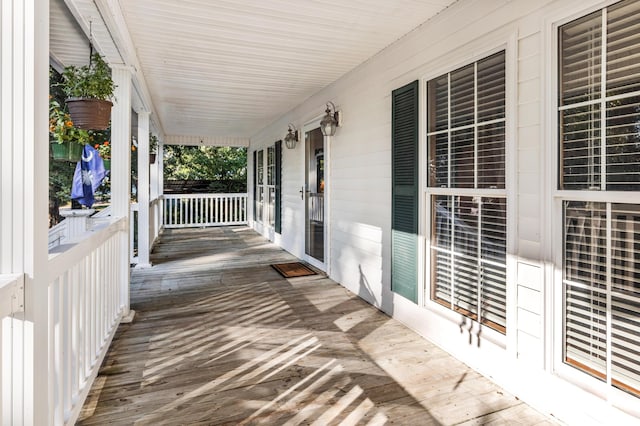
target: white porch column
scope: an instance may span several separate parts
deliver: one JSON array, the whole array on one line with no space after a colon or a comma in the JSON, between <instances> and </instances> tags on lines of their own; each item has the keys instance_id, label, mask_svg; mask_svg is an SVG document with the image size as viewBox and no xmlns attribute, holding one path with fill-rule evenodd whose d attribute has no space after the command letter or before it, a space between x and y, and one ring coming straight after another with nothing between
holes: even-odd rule
<instances>
[{"instance_id":1,"label":"white porch column","mask_svg":"<svg viewBox=\"0 0 640 426\"><path fill-rule=\"evenodd\" d=\"M25 292L25 312L17 314L12 324L11 345L0 354L0 362L9 361L12 369L10 378L4 375L1 385L8 395L0 389L0 411L8 406L12 409L3 413L2 423L47 425L52 423L53 387L51 377L52 365L51 348L48 340L49 316L47 269L48 187L48 91L49 39L49 0L1 0L0 9L0 206L0 274L16 273L24 274Z\"/></svg>"},{"instance_id":2,"label":"white porch column","mask_svg":"<svg viewBox=\"0 0 640 426\"><path fill-rule=\"evenodd\" d=\"M158 196L161 197L164 195L164 163L163 161L164 145L163 141L159 141L157 151L157 163L158 167L157 171L158 175L157 179L158 185ZM161 202L159 209L159 217L158 230L162 229L164 221L164 202Z\"/></svg>"},{"instance_id":3,"label":"white porch column","mask_svg":"<svg viewBox=\"0 0 640 426\"><path fill-rule=\"evenodd\" d=\"M149 174L149 119L150 113L147 111L138 111L138 179L137 198L139 207L138 214L138 261L137 268L147 268L151 266L149 261L150 241L149 237L150 231L149 221L150 217L149 212L150 195Z\"/></svg>"},{"instance_id":4,"label":"white porch column","mask_svg":"<svg viewBox=\"0 0 640 426\"><path fill-rule=\"evenodd\" d=\"M130 213L131 175L131 105L132 73L130 68L125 66L112 65L112 78L116 86L114 95L115 99L111 115L112 160L111 165L112 169L111 176L111 203L113 217L126 218L127 231L120 236L119 268L121 288L121 299L125 316L129 314L130 307L129 288L129 233L133 231L128 228Z\"/></svg>"}]
</instances>

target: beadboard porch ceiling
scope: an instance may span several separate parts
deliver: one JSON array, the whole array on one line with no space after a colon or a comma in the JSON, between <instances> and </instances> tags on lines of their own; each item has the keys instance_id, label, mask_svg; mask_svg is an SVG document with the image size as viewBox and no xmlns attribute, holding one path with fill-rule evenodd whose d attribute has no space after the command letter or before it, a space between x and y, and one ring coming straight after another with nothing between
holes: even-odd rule
<instances>
[{"instance_id":1,"label":"beadboard porch ceiling","mask_svg":"<svg viewBox=\"0 0 640 426\"><path fill-rule=\"evenodd\" d=\"M108 56L117 51L124 63L132 62L131 51L125 46L128 38L135 54L137 63L130 64L136 68L142 89L149 94L156 122L166 135L220 138L248 138L317 92L452 4L454 0L162 0L63 0L86 23L93 19L94 36ZM56 15L52 15L52 52L68 46L56 31ZM115 50L109 48L109 38L117 45ZM103 23L109 37L103 34ZM95 23L96 15L103 22Z\"/></svg>"}]
</instances>

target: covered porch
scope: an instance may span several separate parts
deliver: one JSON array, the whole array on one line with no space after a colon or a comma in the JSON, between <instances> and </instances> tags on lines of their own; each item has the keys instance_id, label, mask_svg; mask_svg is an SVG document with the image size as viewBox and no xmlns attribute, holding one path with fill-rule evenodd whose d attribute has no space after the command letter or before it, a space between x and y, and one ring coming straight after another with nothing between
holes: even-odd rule
<instances>
[{"instance_id":1,"label":"covered porch","mask_svg":"<svg viewBox=\"0 0 640 426\"><path fill-rule=\"evenodd\" d=\"M322 274L285 279L269 265L299 260L245 226L165 230L151 256L154 268L132 271L131 306L138 313L133 323L120 325L80 415L79 424L294 424L488 424L553 424L544 417L476 372ZM367 282L363 279L362 290L367 292Z\"/></svg>"}]
</instances>

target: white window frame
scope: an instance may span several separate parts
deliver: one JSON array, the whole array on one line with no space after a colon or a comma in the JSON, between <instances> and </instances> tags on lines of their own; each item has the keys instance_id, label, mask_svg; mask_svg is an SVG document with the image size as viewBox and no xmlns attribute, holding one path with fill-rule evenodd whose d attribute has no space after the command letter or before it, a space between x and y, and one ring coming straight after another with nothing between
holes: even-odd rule
<instances>
[{"instance_id":1,"label":"white window frame","mask_svg":"<svg viewBox=\"0 0 640 426\"><path fill-rule=\"evenodd\" d=\"M546 135L548 143L546 159L547 165L546 171L549 176L554 176L548 181L547 192L552 200L543 221L551 224L551 231L545 235L550 243L548 251L553 262L551 277L551 288L547 300L552 307L546 329L550 348L546 355L552 373L607 401L615 406L632 413L636 416L640 416L640 397L636 397L611 385L609 373L605 382L564 362L564 341L565 317L563 271L564 265L564 216L563 205L565 201L589 201L616 204L614 203L629 204L629 196L638 192L628 191L559 190L559 148L560 144L558 115L559 109L558 99L559 89L559 64L558 59L560 51L558 31L561 26L575 20L611 6L621 0L609 0L577 12L573 10L562 17L548 20L544 28L548 36L545 45L548 82L548 98L543 100L548 108L545 115L549 124ZM608 330L612 326L608 323Z\"/></svg>"},{"instance_id":2,"label":"white window frame","mask_svg":"<svg viewBox=\"0 0 640 426\"><path fill-rule=\"evenodd\" d=\"M276 159L275 144L265 148L266 153L264 167L266 172L264 181L265 201L265 215L264 224L270 232L273 232L275 228L275 199L276 177ZM271 152L273 161L271 166L269 162L269 155ZM268 180L271 174L271 182Z\"/></svg>"},{"instance_id":3,"label":"white window frame","mask_svg":"<svg viewBox=\"0 0 640 426\"><path fill-rule=\"evenodd\" d=\"M468 332L476 334L482 333L482 339L486 339L512 353L516 352L517 332L516 315L517 311L516 272L517 223L517 186L513 183L517 182L517 150L515 145L517 64L517 36L513 32L492 43L478 41L478 46L483 46L483 53L476 53L481 49L472 49L474 53L458 60L452 60L421 78L420 121L419 130L420 186L419 233L425 237L419 254L420 268L420 282L418 300L422 307L446 319L457 326L460 324L460 314L439 304L431 299L431 223L432 219L431 208L431 195L449 195L453 193L460 195L504 196L507 201L506 223L507 243L506 276L507 285L506 290L506 335L465 316L472 325ZM505 189L434 188L428 186L427 117L427 83L435 78L486 58L501 51L505 51ZM487 44L493 44L492 48L484 49Z\"/></svg>"},{"instance_id":4,"label":"white window frame","mask_svg":"<svg viewBox=\"0 0 640 426\"><path fill-rule=\"evenodd\" d=\"M259 210L256 214L256 222L264 226L265 222L265 193L264 189L266 180L265 165L266 149L262 148L257 150L256 159L256 186L257 191L256 207Z\"/></svg>"}]
</instances>

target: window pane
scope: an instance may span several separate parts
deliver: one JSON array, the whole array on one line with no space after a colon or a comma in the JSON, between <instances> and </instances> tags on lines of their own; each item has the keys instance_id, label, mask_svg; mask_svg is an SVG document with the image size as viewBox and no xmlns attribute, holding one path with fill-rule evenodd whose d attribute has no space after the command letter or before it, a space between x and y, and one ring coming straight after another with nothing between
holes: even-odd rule
<instances>
[{"instance_id":1,"label":"window pane","mask_svg":"<svg viewBox=\"0 0 640 426\"><path fill-rule=\"evenodd\" d=\"M428 82L428 105L429 113L428 117L429 125L429 132L444 130L448 128L448 75L445 75Z\"/></svg>"},{"instance_id":2,"label":"window pane","mask_svg":"<svg viewBox=\"0 0 640 426\"><path fill-rule=\"evenodd\" d=\"M270 146L267 150L267 185L275 185L275 148Z\"/></svg>"},{"instance_id":3,"label":"window pane","mask_svg":"<svg viewBox=\"0 0 640 426\"><path fill-rule=\"evenodd\" d=\"M595 13L562 26L560 30L560 106L564 105L598 99L600 95L601 73L601 46L602 40L601 28L602 24L601 11Z\"/></svg>"},{"instance_id":4,"label":"window pane","mask_svg":"<svg viewBox=\"0 0 640 426\"><path fill-rule=\"evenodd\" d=\"M433 196L433 216L434 220L432 236L432 246L447 250L451 250L452 214L452 206L451 202L452 198L449 196Z\"/></svg>"},{"instance_id":5,"label":"window pane","mask_svg":"<svg viewBox=\"0 0 640 426\"><path fill-rule=\"evenodd\" d=\"M502 333L506 333L506 199L466 196L432 196L432 240L431 244L432 268L432 291L431 296L433 300L474 320L478 320L478 306L481 306L481 322Z\"/></svg>"},{"instance_id":6,"label":"window pane","mask_svg":"<svg viewBox=\"0 0 640 426\"><path fill-rule=\"evenodd\" d=\"M474 66L472 64L451 73L451 125L453 128L466 125L473 124L474 120Z\"/></svg>"},{"instance_id":7,"label":"window pane","mask_svg":"<svg viewBox=\"0 0 640 426\"><path fill-rule=\"evenodd\" d=\"M464 315L477 319L477 290L479 278L478 251L478 217L480 212L479 197L455 197L454 219L454 304L457 308L467 311Z\"/></svg>"},{"instance_id":8,"label":"window pane","mask_svg":"<svg viewBox=\"0 0 640 426\"><path fill-rule=\"evenodd\" d=\"M640 138L637 134L640 130L640 97L631 97L607 103L607 118L606 122L607 128L607 177L607 190L633 191L640 190Z\"/></svg>"},{"instance_id":9,"label":"window pane","mask_svg":"<svg viewBox=\"0 0 640 426\"><path fill-rule=\"evenodd\" d=\"M565 358L566 362L603 380L606 367L606 208L604 203L566 201L564 207L564 274L565 312Z\"/></svg>"},{"instance_id":10,"label":"window pane","mask_svg":"<svg viewBox=\"0 0 640 426\"><path fill-rule=\"evenodd\" d=\"M608 9L607 20L607 92L608 96L640 90L640 3L636 1L624 1Z\"/></svg>"},{"instance_id":11,"label":"window pane","mask_svg":"<svg viewBox=\"0 0 640 426\"><path fill-rule=\"evenodd\" d=\"M484 260L503 264L506 263L506 199L502 198L482 198L482 238L481 242L482 256Z\"/></svg>"},{"instance_id":12,"label":"window pane","mask_svg":"<svg viewBox=\"0 0 640 426\"><path fill-rule=\"evenodd\" d=\"M636 395L640 395L640 342L638 338L640 334L640 205L614 204L612 208L612 319L612 381L615 386Z\"/></svg>"},{"instance_id":13,"label":"window pane","mask_svg":"<svg viewBox=\"0 0 640 426\"><path fill-rule=\"evenodd\" d=\"M429 136L429 158L428 162L429 166L429 186L434 187L448 187L448 163L449 165L448 137L448 133L440 133L440 134Z\"/></svg>"},{"instance_id":14,"label":"window pane","mask_svg":"<svg viewBox=\"0 0 640 426\"><path fill-rule=\"evenodd\" d=\"M482 232L481 245L482 260L481 267L482 309L481 313L483 322L491 324L504 333L506 328L506 216L506 198L482 198L481 230Z\"/></svg>"},{"instance_id":15,"label":"window pane","mask_svg":"<svg viewBox=\"0 0 640 426\"><path fill-rule=\"evenodd\" d=\"M461 188L474 188L474 128L466 129L452 132L451 137L451 186Z\"/></svg>"},{"instance_id":16,"label":"window pane","mask_svg":"<svg viewBox=\"0 0 640 426\"><path fill-rule=\"evenodd\" d=\"M478 128L478 146L477 150L478 160L478 188L505 188L505 126L504 122L500 122Z\"/></svg>"},{"instance_id":17,"label":"window pane","mask_svg":"<svg viewBox=\"0 0 640 426\"><path fill-rule=\"evenodd\" d=\"M505 117L505 52L503 51L478 62L477 76L478 108L478 121L480 122L493 120Z\"/></svg>"},{"instance_id":18,"label":"window pane","mask_svg":"<svg viewBox=\"0 0 640 426\"><path fill-rule=\"evenodd\" d=\"M438 301L449 308L451 301L452 278L451 261L451 256L450 252L451 248L452 204L452 197L448 196L433 196L432 199L432 264L431 268L432 272L432 299Z\"/></svg>"},{"instance_id":19,"label":"window pane","mask_svg":"<svg viewBox=\"0 0 640 426\"><path fill-rule=\"evenodd\" d=\"M600 123L600 107L594 104L572 109L565 110L560 112L560 130L562 171L560 189L572 190L587 189L600 189L601 176Z\"/></svg>"},{"instance_id":20,"label":"window pane","mask_svg":"<svg viewBox=\"0 0 640 426\"><path fill-rule=\"evenodd\" d=\"M261 186L264 182L264 150L259 150L257 156L257 183Z\"/></svg>"}]
</instances>

